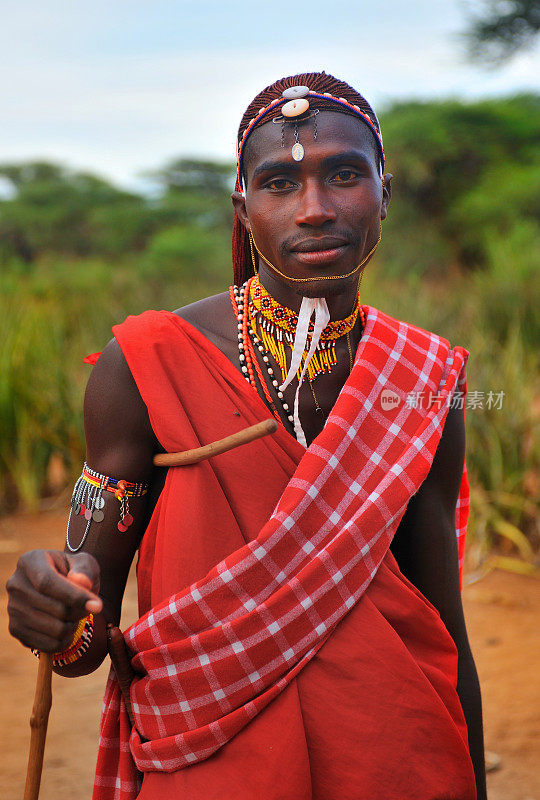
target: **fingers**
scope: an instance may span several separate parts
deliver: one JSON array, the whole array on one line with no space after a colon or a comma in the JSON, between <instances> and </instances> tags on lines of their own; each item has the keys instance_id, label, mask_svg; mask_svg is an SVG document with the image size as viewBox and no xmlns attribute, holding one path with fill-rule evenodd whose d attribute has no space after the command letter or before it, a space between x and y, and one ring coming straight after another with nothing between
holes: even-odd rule
<instances>
[{"instance_id":1,"label":"fingers","mask_svg":"<svg viewBox=\"0 0 540 800\"><path fill-rule=\"evenodd\" d=\"M27 646L54 652L60 651L69 646L78 623L77 615L65 607L63 603L38 593L24 576L19 580L18 585L9 587L9 598L8 605L10 633Z\"/></svg>"},{"instance_id":2,"label":"fingers","mask_svg":"<svg viewBox=\"0 0 540 800\"><path fill-rule=\"evenodd\" d=\"M41 594L60 601L70 610L70 618L73 614L79 619L85 616L88 612L97 613L102 609L102 601L95 593L68 578L69 571L72 567L74 559L53 551L33 551L37 554L26 572L27 577L35 589ZM75 562L79 567L80 572L87 576L92 585L98 582L96 575L99 569L95 560L87 554L76 554L80 557ZM95 573L93 578L94 566L91 562L95 562ZM61 574L57 569L63 570Z\"/></svg>"},{"instance_id":3,"label":"fingers","mask_svg":"<svg viewBox=\"0 0 540 800\"><path fill-rule=\"evenodd\" d=\"M66 578L76 585L86 589L86 590L91 591L92 587L92 582L90 578L85 574L71 569Z\"/></svg>"},{"instance_id":4,"label":"fingers","mask_svg":"<svg viewBox=\"0 0 540 800\"><path fill-rule=\"evenodd\" d=\"M66 578L74 584L90 591L93 587L92 580L84 573L71 570ZM99 613L102 608L102 600L97 596L95 599L91 599L86 602L85 609L90 613Z\"/></svg>"},{"instance_id":5,"label":"fingers","mask_svg":"<svg viewBox=\"0 0 540 800\"><path fill-rule=\"evenodd\" d=\"M35 609L30 621L25 616L18 614L17 609L12 607L10 621L10 632L11 630L11 619L17 627L17 638L26 646L35 648L45 652L60 652L68 648L73 639L78 622L65 622Z\"/></svg>"},{"instance_id":6,"label":"fingers","mask_svg":"<svg viewBox=\"0 0 540 800\"><path fill-rule=\"evenodd\" d=\"M34 574L28 575L30 581L39 594L60 601L66 609L66 614L73 614L79 619L86 615L86 606L89 601L99 599L52 570L48 570Z\"/></svg>"},{"instance_id":7,"label":"fingers","mask_svg":"<svg viewBox=\"0 0 540 800\"><path fill-rule=\"evenodd\" d=\"M87 553L82 553L72 554L64 553L63 556L68 566L68 578L80 586L97 595L100 588L100 572L98 564L95 558Z\"/></svg>"},{"instance_id":8,"label":"fingers","mask_svg":"<svg viewBox=\"0 0 540 800\"><path fill-rule=\"evenodd\" d=\"M76 621L75 616L71 613L71 609L67 608L64 603L51 597L39 593L32 585L24 575L17 584L10 590L10 599L13 598L14 602L23 604L63 621Z\"/></svg>"},{"instance_id":9,"label":"fingers","mask_svg":"<svg viewBox=\"0 0 540 800\"><path fill-rule=\"evenodd\" d=\"M99 584L99 567L96 560L88 554L76 554L77 558L68 557L58 551L35 550L21 556L16 571L7 583L10 632L27 646L50 652L61 651L70 645L78 621L91 613L100 613L103 605L101 598L93 591Z\"/></svg>"}]
</instances>

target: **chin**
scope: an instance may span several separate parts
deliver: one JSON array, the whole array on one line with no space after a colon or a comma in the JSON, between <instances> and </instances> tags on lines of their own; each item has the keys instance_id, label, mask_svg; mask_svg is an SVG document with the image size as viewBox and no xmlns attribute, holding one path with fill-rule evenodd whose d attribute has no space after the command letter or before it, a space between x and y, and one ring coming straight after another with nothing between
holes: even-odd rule
<instances>
[{"instance_id":1,"label":"chin","mask_svg":"<svg viewBox=\"0 0 540 800\"><path fill-rule=\"evenodd\" d=\"M338 274L333 280L327 279L325 275L323 280L311 280L303 284L296 284L295 289L297 294L302 297L314 298L319 297L334 297L340 295L352 285L356 285L359 279L360 271L346 278L341 278Z\"/></svg>"}]
</instances>

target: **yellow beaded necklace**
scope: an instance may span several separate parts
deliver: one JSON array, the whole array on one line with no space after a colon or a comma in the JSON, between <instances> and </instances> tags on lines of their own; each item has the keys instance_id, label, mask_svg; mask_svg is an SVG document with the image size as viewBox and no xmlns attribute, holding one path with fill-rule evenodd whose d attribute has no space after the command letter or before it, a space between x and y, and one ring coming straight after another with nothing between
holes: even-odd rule
<instances>
[{"instance_id":1,"label":"yellow beaded necklace","mask_svg":"<svg viewBox=\"0 0 540 800\"><path fill-rule=\"evenodd\" d=\"M282 383L285 379L288 371L286 356L286 345L292 352L298 319L298 315L290 309L278 303L260 283L257 275L249 283L249 324L252 332L261 342L267 352L274 358L282 373ZM310 382L322 373L329 372L337 362L335 346L337 339L347 335L353 330L359 314L364 325L364 316L359 297L351 314L343 320L330 321L323 330L316 350L307 367L307 376ZM307 356L307 348L304 352L298 372L299 378ZM309 335L313 330L313 323L309 323ZM307 343L309 349L310 336Z\"/></svg>"}]
</instances>

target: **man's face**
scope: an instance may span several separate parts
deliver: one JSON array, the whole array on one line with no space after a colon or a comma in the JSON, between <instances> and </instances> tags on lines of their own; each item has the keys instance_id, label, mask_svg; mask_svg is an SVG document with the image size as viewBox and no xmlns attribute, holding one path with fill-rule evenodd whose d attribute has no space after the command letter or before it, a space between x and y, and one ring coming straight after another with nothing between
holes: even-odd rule
<instances>
[{"instance_id":1,"label":"man's face","mask_svg":"<svg viewBox=\"0 0 540 800\"><path fill-rule=\"evenodd\" d=\"M244 215L236 202L237 211L252 234L259 249L266 258L288 276L296 278L335 275L337 279L355 269L376 243L389 197L382 189L373 136L365 124L349 115L332 112L321 112L316 116L318 138L314 139L314 117L298 124L298 137L305 150L303 161L297 162L291 156L291 148L294 143L294 121L285 123L283 148L281 124L266 123L254 131L247 143L244 160L247 182ZM328 290L333 282L324 281Z\"/></svg>"}]
</instances>

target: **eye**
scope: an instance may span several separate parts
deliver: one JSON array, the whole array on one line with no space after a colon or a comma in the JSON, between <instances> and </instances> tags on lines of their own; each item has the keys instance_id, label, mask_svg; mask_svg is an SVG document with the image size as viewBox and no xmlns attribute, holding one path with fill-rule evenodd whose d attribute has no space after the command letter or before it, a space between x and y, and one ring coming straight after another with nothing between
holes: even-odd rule
<instances>
[{"instance_id":1,"label":"eye","mask_svg":"<svg viewBox=\"0 0 540 800\"><path fill-rule=\"evenodd\" d=\"M275 191L281 191L289 189L293 187L294 185L292 181L288 179L284 178L276 178L269 181L265 184L265 188Z\"/></svg>"},{"instance_id":2,"label":"eye","mask_svg":"<svg viewBox=\"0 0 540 800\"><path fill-rule=\"evenodd\" d=\"M358 177L358 172L351 169L343 169L334 175L333 180L338 183L346 183L352 181Z\"/></svg>"}]
</instances>

